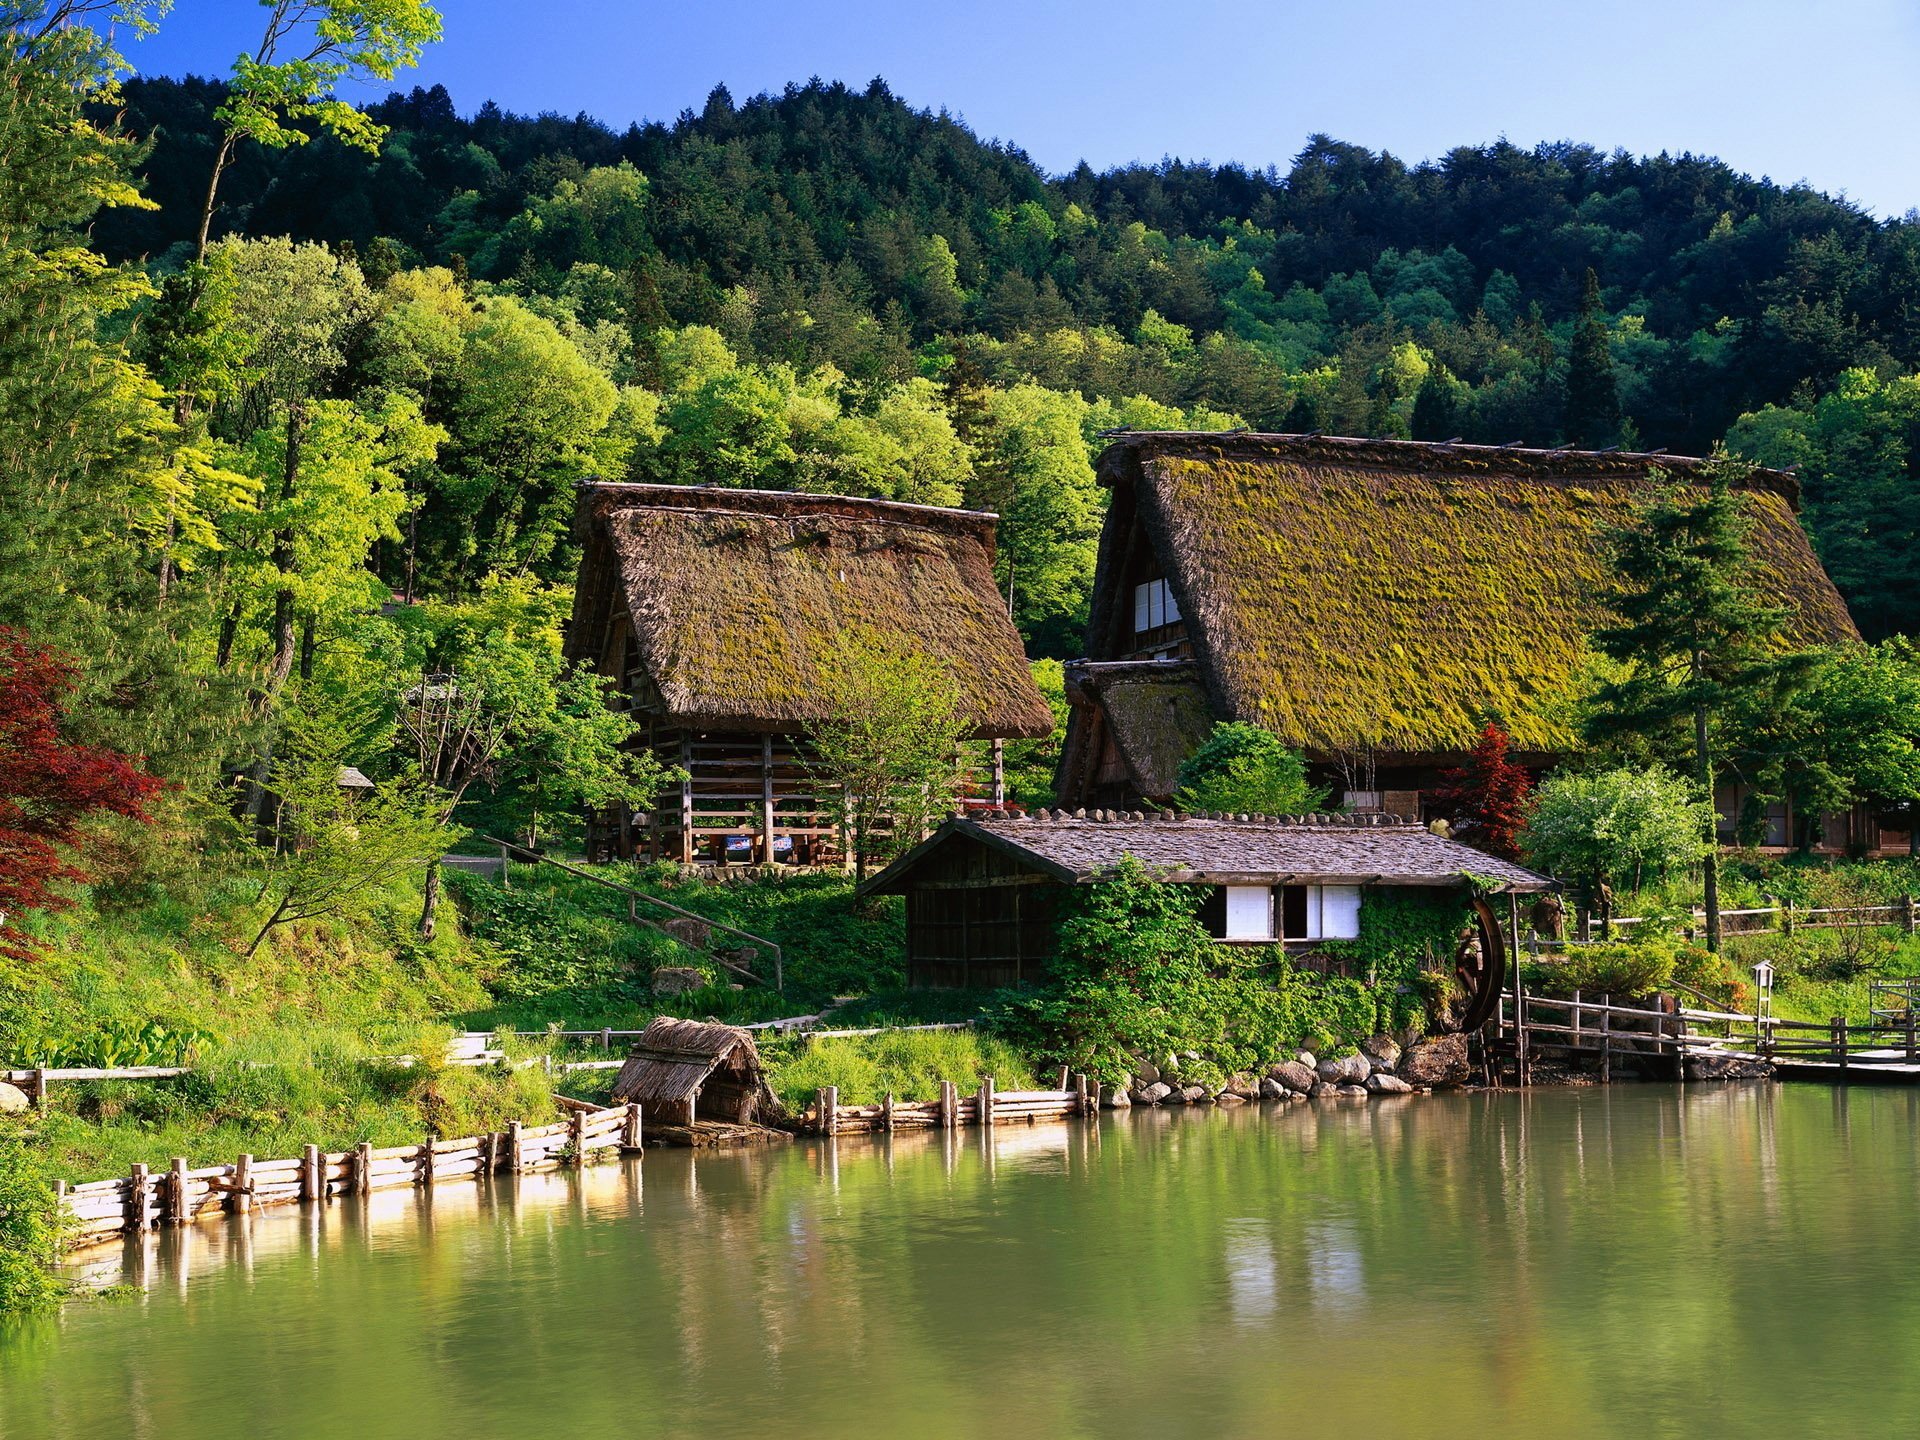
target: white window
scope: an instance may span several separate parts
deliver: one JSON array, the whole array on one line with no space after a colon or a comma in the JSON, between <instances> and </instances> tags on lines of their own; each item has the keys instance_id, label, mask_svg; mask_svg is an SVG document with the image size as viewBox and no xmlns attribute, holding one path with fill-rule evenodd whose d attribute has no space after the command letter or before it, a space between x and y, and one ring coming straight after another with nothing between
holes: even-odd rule
<instances>
[{"instance_id":1,"label":"white window","mask_svg":"<svg viewBox=\"0 0 1920 1440\"><path fill-rule=\"evenodd\" d=\"M1274 919L1274 895L1271 888L1262 886L1227 886L1226 891L1225 920L1225 938L1229 940L1271 940L1275 938Z\"/></svg>"},{"instance_id":2,"label":"white window","mask_svg":"<svg viewBox=\"0 0 1920 1440\"><path fill-rule=\"evenodd\" d=\"M1344 798L1347 809L1357 812L1371 812L1380 811L1383 807L1382 791L1346 790Z\"/></svg>"},{"instance_id":3,"label":"white window","mask_svg":"<svg viewBox=\"0 0 1920 1440\"><path fill-rule=\"evenodd\" d=\"M1321 940L1357 938L1359 934L1360 886L1287 886L1281 892L1284 939L1293 940Z\"/></svg>"},{"instance_id":4,"label":"white window","mask_svg":"<svg viewBox=\"0 0 1920 1440\"><path fill-rule=\"evenodd\" d=\"M1166 581L1161 578L1135 586L1134 592L1134 628L1136 635L1179 622L1182 617Z\"/></svg>"}]
</instances>

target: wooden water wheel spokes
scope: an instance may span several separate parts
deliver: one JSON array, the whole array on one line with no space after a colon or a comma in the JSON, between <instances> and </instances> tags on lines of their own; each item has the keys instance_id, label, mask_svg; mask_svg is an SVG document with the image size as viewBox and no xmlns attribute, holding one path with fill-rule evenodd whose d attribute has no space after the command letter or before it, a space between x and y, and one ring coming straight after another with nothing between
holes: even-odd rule
<instances>
[{"instance_id":1,"label":"wooden water wheel spokes","mask_svg":"<svg viewBox=\"0 0 1920 1440\"><path fill-rule=\"evenodd\" d=\"M1455 1029L1467 1032L1477 1030L1493 1016L1506 978L1505 946L1495 914L1484 898L1476 895L1471 901L1474 918L1473 926L1460 940L1455 956L1455 977L1466 997Z\"/></svg>"}]
</instances>

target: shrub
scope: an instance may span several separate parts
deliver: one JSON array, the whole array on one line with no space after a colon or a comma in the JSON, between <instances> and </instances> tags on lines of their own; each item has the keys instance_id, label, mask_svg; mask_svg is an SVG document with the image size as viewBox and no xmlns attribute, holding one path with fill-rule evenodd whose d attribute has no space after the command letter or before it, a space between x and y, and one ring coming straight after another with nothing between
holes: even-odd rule
<instances>
[{"instance_id":1,"label":"shrub","mask_svg":"<svg viewBox=\"0 0 1920 1440\"><path fill-rule=\"evenodd\" d=\"M1258 726L1240 722L1217 723L1207 740L1181 765L1178 775L1178 799L1188 810L1278 814L1315 810L1325 803L1326 792L1309 787L1301 753L1285 746L1274 734Z\"/></svg>"},{"instance_id":2,"label":"shrub","mask_svg":"<svg viewBox=\"0 0 1920 1440\"><path fill-rule=\"evenodd\" d=\"M1667 936L1578 947L1564 958L1548 962L1534 962L1526 967L1525 983L1546 993L1566 995L1577 989L1588 995L1608 994L1623 998L1651 994L1671 984L1679 957L1680 945Z\"/></svg>"},{"instance_id":3,"label":"shrub","mask_svg":"<svg viewBox=\"0 0 1920 1440\"><path fill-rule=\"evenodd\" d=\"M1656 764L1643 770L1626 767L1589 774L1556 774L1543 781L1530 799L1520 845L1532 864L1561 875L1574 876L1598 884L1629 880L1637 886L1645 872L1663 872L1696 862L1707 853L1714 821L1712 806L1694 796L1692 787L1682 778Z\"/></svg>"},{"instance_id":4,"label":"shrub","mask_svg":"<svg viewBox=\"0 0 1920 1440\"><path fill-rule=\"evenodd\" d=\"M0 1316L46 1307L63 1291L53 1269L60 1252L60 1228L55 1199L40 1154L27 1137L14 1131L0 1120Z\"/></svg>"}]
</instances>

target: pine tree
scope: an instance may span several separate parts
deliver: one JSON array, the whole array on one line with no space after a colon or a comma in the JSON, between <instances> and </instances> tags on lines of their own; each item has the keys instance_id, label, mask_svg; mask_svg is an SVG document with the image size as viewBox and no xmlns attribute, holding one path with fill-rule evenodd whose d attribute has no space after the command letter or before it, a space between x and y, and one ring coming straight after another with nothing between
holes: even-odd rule
<instances>
[{"instance_id":1,"label":"pine tree","mask_svg":"<svg viewBox=\"0 0 1920 1440\"><path fill-rule=\"evenodd\" d=\"M1594 696L1586 722L1589 739L1606 740L1630 734L1683 762L1702 800L1711 803L1729 741L1728 720L1770 692L1783 699L1804 684L1812 657L1787 651L1782 631L1789 612L1758 594L1746 543L1747 523L1738 483L1751 468L1720 453L1707 465L1699 484L1667 489L1638 510L1637 524L1612 536L1612 566L1620 587L1612 602L1620 623L1593 634L1594 647L1626 668L1623 677L1602 686ZM1709 842L1703 863L1708 947L1717 950L1721 939L1716 848Z\"/></svg>"},{"instance_id":2,"label":"pine tree","mask_svg":"<svg viewBox=\"0 0 1920 1440\"><path fill-rule=\"evenodd\" d=\"M1614 444L1620 438L1621 408L1613 368L1598 277L1591 267L1586 270L1581 307L1571 340L1567 377L1566 436L1573 443L1593 448Z\"/></svg>"}]
</instances>

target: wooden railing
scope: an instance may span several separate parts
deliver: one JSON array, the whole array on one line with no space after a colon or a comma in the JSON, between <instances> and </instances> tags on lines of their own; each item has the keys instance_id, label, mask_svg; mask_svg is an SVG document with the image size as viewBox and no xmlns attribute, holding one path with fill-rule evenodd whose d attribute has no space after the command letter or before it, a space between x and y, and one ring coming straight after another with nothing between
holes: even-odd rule
<instances>
[{"instance_id":1,"label":"wooden railing","mask_svg":"<svg viewBox=\"0 0 1920 1440\"><path fill-rule=\"evenodd\" d=\"M977 1092L962 1097L953 1082L942 1082L939 1098L923 1101L899 1101L889 1092L879 1104L840 1105L837 1086L820 1089L810 1118L813 1131L826 1135L868 1132L888 1133L908 1128L949 1130L965 1126L1007 1124L1095 1115L1098 1110L1099 1088L1085 1074L1063 1075L1060 1089L997 1092L993 1076L983 1077Z\"/></svg>"},{"instance_id":2,"label":"wooden railing","mask_svg":"<svg viewBox=\"0 0 1920 1440\"><path fill-rule=\"evenodd\" d=\"M1797 907L1789 904L1721 910L1720 917L1728 933L1753 933L1773 928L1789 934L1797 929L1840 928L1851 925L1900 929L1909 934L1920 933L1920 898L1909 895L1883 905L1824 907ZM1601 937L1602 921L1590 911L1581 911L1572 929L1576 932L1561 942L1541 941L1537 943L1577 944L1596 943ZM1657 922L1656 917L1622 916L1607 922L1615 933ZM1706 913L1701 907L1693 907L1689 914L1695 930L1705 927Z\"/></svg>"},{"instance_id":3,"label":"wooden railing","mask_svg":"<svg viewBox=\"0 0 1920 1440\"><path fill-rule=\"evenodd\" d=\"M642 1143L642 1113L637 1103L602 1109L556 1096L569 1118L551 1125L530 1128L513 1121L501 1132L444 1140L430 1133L420 1143L379 1149L366 1142L349 1151L327 1152L309 1144L298 1159L259 1160L243 1153L231 1164L194 1168L185 1157L175 1157L164 1171L135 1163L126 1177L58 1188L73 1242L83 1245L117 1233L134 1233L277 1205L322 1201L396 1187L429 1186L452 1180L580 1164L596 1153L637 1151Z\"/></svg>"}]
</instances>

